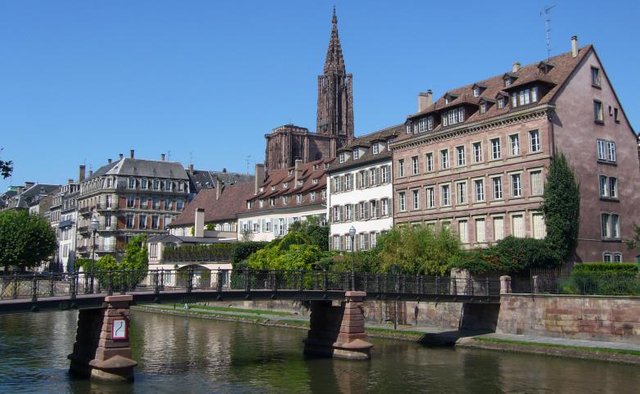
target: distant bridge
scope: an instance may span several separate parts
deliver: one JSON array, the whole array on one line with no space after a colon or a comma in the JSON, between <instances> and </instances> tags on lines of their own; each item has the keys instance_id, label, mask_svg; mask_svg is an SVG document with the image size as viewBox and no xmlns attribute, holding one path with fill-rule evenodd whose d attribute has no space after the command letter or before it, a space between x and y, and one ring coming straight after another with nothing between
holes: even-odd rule
<instances>
[{"instance_id":1,"label":"distant bridge","mask_svg":"<svg viewBox=\"0 0 640 394\"><path fill-rule=\"evenodd\" d=\"M273 271L239 270L200 271L190 268L189 270L104 271L56 274L43 273L7 275L0 277L0 313L11 313L55 309L60 310L101 306L106 296L131 294L134 303L165 302L187 303L204 301L285 299L306 301L333 300L344 299L346 291L366 291L366 299L497 304L500 299L500 279L475 279L393 274L381 274L317 271Z\"/></svg>"}]
</instances>

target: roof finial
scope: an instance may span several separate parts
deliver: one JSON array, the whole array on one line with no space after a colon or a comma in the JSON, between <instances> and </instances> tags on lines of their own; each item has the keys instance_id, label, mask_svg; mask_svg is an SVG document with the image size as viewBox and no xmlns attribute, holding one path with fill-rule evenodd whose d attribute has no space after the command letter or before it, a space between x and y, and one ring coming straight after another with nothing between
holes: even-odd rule
<instances>
[{"instance_id":1,"label":"roof finial","mask_svg":"<svg viewBox=\"0 0 640 394\"><path fill-rule=\"evenodd\" d=\"M333 9L333 13L332 22L334 25L337 24L336 8L334 4Z\"/></svg>"}]
</instances>

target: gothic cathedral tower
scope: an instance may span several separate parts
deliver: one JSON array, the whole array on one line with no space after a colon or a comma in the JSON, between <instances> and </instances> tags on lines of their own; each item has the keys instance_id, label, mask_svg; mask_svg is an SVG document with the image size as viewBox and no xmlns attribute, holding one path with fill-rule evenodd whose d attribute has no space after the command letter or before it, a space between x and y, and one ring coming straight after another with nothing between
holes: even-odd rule
<instances>
[{"instance_id":1,"label":"gothic cathedral tower","mask_svg":"<svg viewBox=\"0 0 640 394\"><path fill-rule=\"evenodd\" d=\"M347 74L346 71L338 33L337 18L334 6L331 36L324 66L324 74L318 77L317 127L316 132L320 134L341 137L348 141L354 138L353 98L352 85L352 74Z\"/></svg>"}]
</instances>

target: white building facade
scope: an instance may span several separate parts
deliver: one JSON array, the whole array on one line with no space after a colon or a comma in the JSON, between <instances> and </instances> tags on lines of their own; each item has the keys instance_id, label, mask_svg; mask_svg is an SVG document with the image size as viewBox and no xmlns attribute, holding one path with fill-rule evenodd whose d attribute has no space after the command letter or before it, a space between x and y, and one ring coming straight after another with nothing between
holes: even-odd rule
<instances>
[{"instance_id":1,"label":"white building facade","mask_svg":"<svg viewBox=\"0 0 640 394\"><path fill-rule=\"evenodd\" d=\"M340 150L337 161L328 172L329 182L327 205L327 216L330 221L330 249L348 251L373 249L376 245L378 236L393 227L393 214L392 159L388 144L402 128L397 126L358 138L350 145ZM352 238L351 229L356 230Z\"/></svg>"}]
</instances>

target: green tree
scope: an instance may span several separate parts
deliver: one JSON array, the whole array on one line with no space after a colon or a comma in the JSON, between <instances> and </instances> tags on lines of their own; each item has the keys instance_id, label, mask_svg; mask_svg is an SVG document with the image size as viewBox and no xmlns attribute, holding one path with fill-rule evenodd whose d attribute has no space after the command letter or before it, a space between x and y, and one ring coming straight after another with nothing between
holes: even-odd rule
<instances>
[{"instance_id":1,"label":"green tree","mask_svg":"<svg viewBox=\"0 0 640 394\"><path fill-rule=\"evenodd\" d=\"M328 251L329 247L329 226L321 223L320 219L316 216L311 216L303 220L292 223L289 228L289 231L295 231L303 233L308 237L311 244L316 245L323 251Z\"/></svg>"},{"instance_id":2,"label":"green tree","mask_svg":"<svg viewBox=\"0 0 640 394\"><path fill-rule=\"evenodd\" d=\"M573 172L564 155L560 153L552 159L545 184L544 199L541 209L544 214L547 233L546 239L550 247L555 250L561 259L566 261L574 256L579 226L579 207L580 197L579 186Z\"/></svg>"},{"instance_id":3,"label":"green tree","mask_svg":"<svg viewBox=\"0 0 640 394\"><path fill-rule=\"evenodd\" d=\"M385 272L396 270L409 274L442 275L446 274L452 261L461 251L459 238L447 229L434 230L424 225L418 226L397 226L379 238L380 250L379 254L380 264L380 271Z\"/></svg>"},{"instance_id":4,"label":"green tree","mask_svg":"<svg viewBox=\"0 0 640 394\"><path fill-rule=\"evenodd\" d=\"M13 165L12 161L10 161L0 160L0 175L4 178L8 178L12 173L13 169ZM3 149L4 148L0 148L0 153Z\"/></svg>"},{"instance_id":5,"label":"green tree","mask_svg":"<svg viewBox=\"0 0 640 394\"><path fill-rule=\"evenodd\" d=\"M5 273L11 265L21 270L34 267L40 264L54 253L57 247L56 235L54 230L45 219L39 216L30 214L24 210L12 210L8 211L0 212L0 262L4 267Z\"/></svg>"},{"instance_id":6,"label":"green tree","mask_svg":"<svg viewBox=\"0 0 640 394\"><path fill-rule=\"evenodd\" d=\"M249 256L247 262L249 269L266 270L309 270L313 269L316 263L324 257L324 254L318 245L313 244L306 234L296 231L289 231L285 237L274 240L268 245Z\"/></svg>"}]
</instances>

